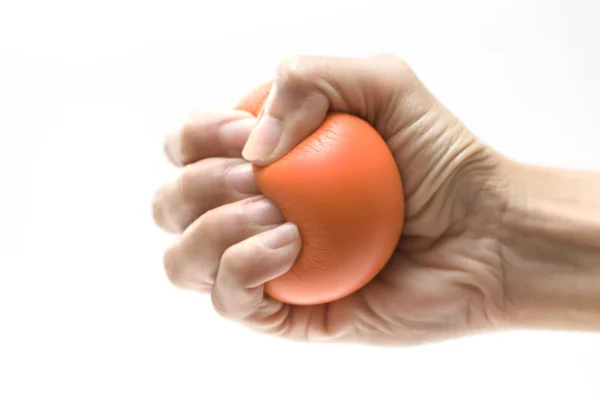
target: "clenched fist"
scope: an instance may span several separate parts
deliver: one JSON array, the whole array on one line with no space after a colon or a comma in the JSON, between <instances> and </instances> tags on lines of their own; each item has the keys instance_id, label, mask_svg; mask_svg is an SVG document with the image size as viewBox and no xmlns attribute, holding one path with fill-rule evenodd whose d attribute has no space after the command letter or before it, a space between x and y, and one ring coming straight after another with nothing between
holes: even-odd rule
<instances>
[{"instance_id":1,"label":"clenched fist","mask_svg":"<svg viewBox=\"0 0 600 400\"><path fill-rule=\"evenodd\" d=\"M412 344L508 327L529 312L526 283L528 275L521 273L529 251L507 244L516 228L519 213L528 211L513 199L527 196L513 176L535 176L534 168L518 165L481 143L425 86L402 60L389 54L364 58L298 57L280 64L272 80L272 89L259 118L240 110L194 112L178 131L167 136L165 147L169 160L181 170L178 178L158 189L154 201L154 215L158 226L181 236L165 253L165 269L170 280L177 286L209 294L218 313L263 332L297 339L355 341L383 344ZM263 284L288 271L303 245L297 226L285 221L277 205L259 193L252 171L252 163L264 166L279 160L321 125L328 111L351 113L369 122L380 133L391 150L402 177L405 194L405 226L397 250L385 268L373 281L357 292L332 303L315 306L290 306L264 295Z\"/></svg>"}]
</instances>

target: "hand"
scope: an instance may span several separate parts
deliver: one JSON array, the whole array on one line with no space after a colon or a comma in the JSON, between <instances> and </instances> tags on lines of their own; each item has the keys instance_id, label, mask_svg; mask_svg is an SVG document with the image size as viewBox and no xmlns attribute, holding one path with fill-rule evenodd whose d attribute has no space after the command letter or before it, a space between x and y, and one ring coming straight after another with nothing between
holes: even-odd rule
<instances>
[{"instance_id":1,"label":"hand","mask_svg":"<svg viewBox=\"0 0 600 400\"><path fill-rule=\"evenodd\" d=\"M186 125L166 139L166 151L170 160L182 169L179 177L158 190L154 200L155 221L164 229L182 235L165 253L165 269L170 280L178 286L211 294L213 304L219 313L260 331L296 339L358 341L381 344L413 344L501 328L505 320L505 287L495 231L500 222L504 205L502 169L505 160L481 142L431 94L407 65L395 56L380 55L367 58L299 57L281 64L272 82L272 89L259 120L247 112L235 110L193 113ZM301 247L301 238L295 225L285 222L276 206L261 195L254 181L249 161L265 166L279 159L319 127L328 111L351 113L369 122L385 139L393 153L403 180L406 210L405 226L397 251L383 271L369 284L354 294L327 305L299 307L282 304L264 295L262 284L290 269Z\"/></svg>"}]
</instances>

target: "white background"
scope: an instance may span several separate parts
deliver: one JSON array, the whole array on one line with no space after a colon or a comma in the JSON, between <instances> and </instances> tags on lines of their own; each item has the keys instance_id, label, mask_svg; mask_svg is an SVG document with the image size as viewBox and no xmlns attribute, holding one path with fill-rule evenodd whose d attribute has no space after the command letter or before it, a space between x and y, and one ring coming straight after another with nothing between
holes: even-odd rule
<instances>
[{"instance_id":1,"label":"white background","mask_svg":"<svg viewBox=\"0 0 600 400\"><path fill-rule=\"evenodd\" d=\"M600 4L593 0L565 1L431 1L246 1L46 1L0 0L0 399L278 399L600 399L600 336L543 332L512 332L406 349L385 349L295 344L254 335L215 316L206 297L172 289L161 268L162 250L171 239L152 225L150 207L153 189L172 173L162 156L162 136L192 108L228 106L257 81L270 75L280 58L299 53L362 55L380 51L394 52L405 58L435 93L483 139L507 155L526 161L566 167L599 168L600 48Z\"/></svg>"}]
</instances>

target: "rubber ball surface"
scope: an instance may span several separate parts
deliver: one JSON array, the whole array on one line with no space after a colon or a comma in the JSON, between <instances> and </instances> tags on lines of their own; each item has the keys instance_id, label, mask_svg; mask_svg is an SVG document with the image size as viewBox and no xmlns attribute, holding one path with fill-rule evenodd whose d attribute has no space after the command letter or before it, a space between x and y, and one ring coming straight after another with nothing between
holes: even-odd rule
<instances>
[{"instance_id":1,"label":"rubber ball surface","mask_svg":"<svg viewBox=\"0 0 600 400\"><path fill-rule=\"evenodd\" d=\"M285 274L265 284L266 295L285 303L299 305L312 305L335 301L360 289L378 274L393 254L402 231L404 216L404 202L402 182L394 159L382 136L364 120L348 114L329 113L321 127L280 160L268 166L254 168L257 183L263 194L279 206L286 220L298 225L302 241L302 249L292 268ZM263 85L241 101L237 108L258 115L269 91L271 85Z\"/></svg>"}]
</instances>

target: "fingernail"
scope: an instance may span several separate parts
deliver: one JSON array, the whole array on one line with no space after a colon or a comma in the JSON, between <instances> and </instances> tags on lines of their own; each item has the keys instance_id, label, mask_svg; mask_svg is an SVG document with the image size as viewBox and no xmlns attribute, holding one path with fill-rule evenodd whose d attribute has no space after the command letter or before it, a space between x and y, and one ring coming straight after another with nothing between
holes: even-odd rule
<instances>
[{"instance_id":1,"label":"fingernail","mask_svg":"<svg viewBox=\"0 0 600 400\"><path fill-rule=\"evenodd\" d=\"M233 189L241 193L259 193L254 176L252 164L248 163L244 163L233 166L227 171L227 176L229 183Z\"/></svg>"},{"instance_id":2,"label":"fingernail","mask_svg":"<svg viewBox=\"0 0 600 400\"><path fill-rule=\"evenodd\" d=\"M243 149L253 128L256 126L256 119L252 118L243 118L223 124L220 128L220 137L223 145L232 149L239 150Z\"/></svg>"},{"instance_id":3,"label":"fingernail","mask_svg":"<svg viewBox=\"0 0 600 400\"><path fill-rule=\"evenodd\" d=\"M291 223L286 223L282 225L269 231L265 232L260 235L260 238L263 244L267 247L274 250L284 247L294 242L298 238L299 234L298 228L295 224Z\"/></svg>"},{"instance_id":4,"label":"fingernail","mask_svg":"<svg viewBox=\"0 0 600 400\"><path fill-rule=\"evenodd\" d=\"M249 161L262 160L266 159L276 148L280 140L282 132L281 126L281 122L274 118L269 116L263 116L258 122L251 134L243 150L242 154L245 159Z\"/></svg>"},{"instance_id":5,"label":"fingernail","mask_svg":"<svg viewBox=\"0 0 600 400\"><path fill-rule=\"evenodd\" d=\"M247 202L245 206L245 212L248 219L252 222L259 225L269 225L281 223L283 221L283 217L280 211L272 201L267 199L259 199L261 200Z\"/></svg>"}]
</instances>

